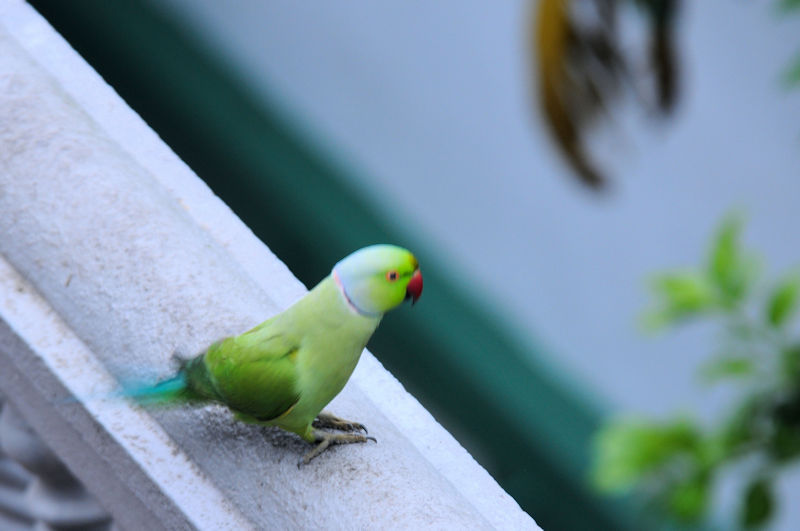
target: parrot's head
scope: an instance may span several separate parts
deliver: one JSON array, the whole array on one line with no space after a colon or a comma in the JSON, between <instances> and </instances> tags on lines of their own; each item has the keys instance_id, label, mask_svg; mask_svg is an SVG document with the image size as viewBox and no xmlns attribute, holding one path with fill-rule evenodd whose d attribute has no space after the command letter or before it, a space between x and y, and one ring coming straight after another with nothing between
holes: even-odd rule
<instances>
[{"instance_id":1,"label":"parrot's head","mask_svg":"<svg viewBox=\"0 0 800 531\"><path fill-rule=\"evenodd\" d=\"M421 295L423 282L418 262L412 253L405 249L391 245L381 244L363 248L349 255L334 266L332 275L343 291L346 298L359 312L367 314L382 314L401 304L404 300L411 299L413 304Z\"/></svg>"}]
</instances>

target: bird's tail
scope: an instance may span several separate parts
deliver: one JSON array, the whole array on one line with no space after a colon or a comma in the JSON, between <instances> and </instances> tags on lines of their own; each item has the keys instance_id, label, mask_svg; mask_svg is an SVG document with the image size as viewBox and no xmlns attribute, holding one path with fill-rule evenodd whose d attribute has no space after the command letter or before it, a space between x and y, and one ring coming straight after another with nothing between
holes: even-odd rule
<instances>
[{"instance_id":1,"label":"bird's tail","mask_svg":"<svg viewBox=\"0 0 800 531\"><path fill-rule=\"evenodd\" d=\"M123 386L120 396L130 398L142 405L168 406L192 402L214 400L219 398L211 381L202 356L193 359L184 361L180 371L172 378L153 384L131 384Z\"/></svg>"},{"instance_id":2,"label":"bird's tail","mask_svg":"<svg viewBox=\"0 0 800 531\"><path fill-rule=\"evenodd\" d=\"M171 405L185 402L191 400L192 394L187 384L187 379L185 371L181 370L177 375L169 379L154 384L130 383L124 385L118 396L125 398L129 398L142 405Z\"/></svg>"}]
</instances>

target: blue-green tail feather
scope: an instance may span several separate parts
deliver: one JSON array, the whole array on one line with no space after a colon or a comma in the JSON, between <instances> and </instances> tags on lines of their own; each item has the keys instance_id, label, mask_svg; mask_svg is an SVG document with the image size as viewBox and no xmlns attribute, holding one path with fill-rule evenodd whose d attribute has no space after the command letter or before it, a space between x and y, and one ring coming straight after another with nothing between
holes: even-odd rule
<instances>
[{"instance_id":1,"label":"blue-green tail feather","mask_svg":"<svg viewBox=\"0 0 800 531\"><path fill-rule=\"evenodd\" d=\"M158 405L170 406L194 402L222 401L216 390L201 355L193 359L185 361L177 374L171 378L154 384L150 381L133 380L123 381L120 390L110 394L97 395L93 397L72 397L60 400L60 403L70 403L101 398L127 398L145 406Z\"/></svg>"},{"instance_id":2,"label":"blue-green tail feather","mask_svg":"<svg viewBox=\"0 0 800 531\"><path fill-rule=\"evenodd\" d=\"M125 385L119 394L122 397L130 398L143 405L171 405L189 401L195 398L192 393L187 384L187 378L184 371L180 371L177 375L172 378L160 382L156 384L132 384Z\"/></svg>"},{"instance_id":3,"label":"blue-green tail feather","mask_svg":"<svg viewBox=\"0 0 800 531\"><path fill-rule=\"evenodd\" d=\"M143 405L173 405L190 402L220 400L207 369L202 355L190 360L186 360L177 375L154 385L150 384L128 385L123 386L121 396L128 397Z\"/></svg>"}]
</instances>

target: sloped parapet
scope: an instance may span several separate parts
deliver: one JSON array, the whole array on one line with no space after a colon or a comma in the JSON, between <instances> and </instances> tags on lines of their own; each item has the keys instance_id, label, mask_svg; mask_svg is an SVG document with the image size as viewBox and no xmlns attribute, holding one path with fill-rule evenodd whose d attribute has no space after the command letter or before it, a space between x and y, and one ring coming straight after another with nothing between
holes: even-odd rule
<instances>
[{"instance_id":1,"label":"sloped parapet","mask_svg":"<svg viewBox=\"0 0 800 531\"><path fill-rule=\"evenodd\" d=\"M148 411L106 396L116 388L116 380L156 380L176 370L172 353L193 354L220 337L241 332L291 304L306 291L299 282L28 5L19 0L0 0L0 209L0 387L12 405L122 528L215 529L280 528L467 528L536 529L535 523L367 351L350 383L329 408L338 415L364 422L380 443L335 447L304 468L295 465L308 446L290 433L238 423L220 407Z\"/></svg>"}]
</instances>

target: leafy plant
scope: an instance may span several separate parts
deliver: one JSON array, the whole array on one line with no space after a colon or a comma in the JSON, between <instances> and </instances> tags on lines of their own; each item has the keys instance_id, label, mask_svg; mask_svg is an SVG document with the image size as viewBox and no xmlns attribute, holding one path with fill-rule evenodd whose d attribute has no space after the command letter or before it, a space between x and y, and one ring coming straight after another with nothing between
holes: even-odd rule
<instances>
[{"instance_id":1,"label":"leafy plant","mask_svg":"<svg viewBox=\"0 0 800 531\"><path fill-rule=\"evenodd\" d=\"M771 518L777 503L773 486L779 473L800 456L800 337L793 335L791 325L800 305L800 274L794 272L785 275L766 289L760 289L758 259L739 245L742 223L738 216L730 215L722 223L713 241L707 264L700 268L661 274L652 283L656 305L645 316L646 325L658 329L677 326L688 321L711 320L720 327L720 350L697 370L707 383L737 382L737 396L727 417L716 425L706 426L689 417L663 421L644 419L620 419L609 421L595 436L592 481L600 491L611 493L638 490L651 502L682 522L699 522L707 514L715 481L723 469L745 461L751 466L742 468L749 474L741 495L739 522L743 528L761 526Z\"/></svg>"}]
</instances>

